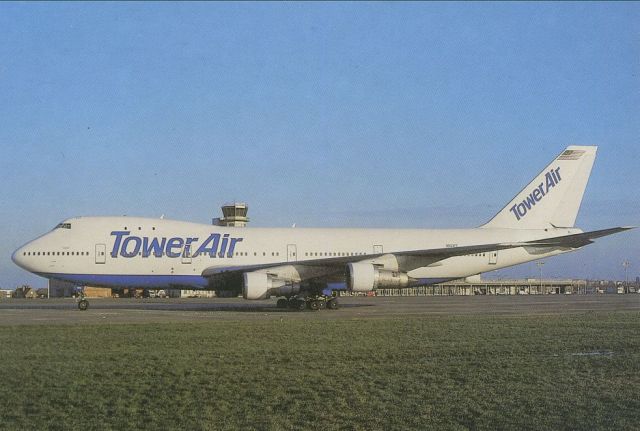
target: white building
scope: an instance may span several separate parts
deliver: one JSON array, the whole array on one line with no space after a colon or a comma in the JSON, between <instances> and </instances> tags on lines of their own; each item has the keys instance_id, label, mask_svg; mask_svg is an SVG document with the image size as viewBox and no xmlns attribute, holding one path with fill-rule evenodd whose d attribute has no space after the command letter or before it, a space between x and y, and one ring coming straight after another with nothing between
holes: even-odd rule
<instances>
[{"instance_id":1,"label":"white building","mask_svg":"<svg viewBox=\"0 0 640 431\"><path fill-rule=\"evenodd\" d=\"M214 291L202 290L189 290L171 289L167 289L167 295L172 298L212 298L216 296Z\"/></svg>"}]
</instances>

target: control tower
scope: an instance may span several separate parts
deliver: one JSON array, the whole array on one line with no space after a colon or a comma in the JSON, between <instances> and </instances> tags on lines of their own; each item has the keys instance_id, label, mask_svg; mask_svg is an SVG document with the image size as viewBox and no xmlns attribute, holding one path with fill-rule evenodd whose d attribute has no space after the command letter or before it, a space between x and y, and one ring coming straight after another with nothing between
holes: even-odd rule
<instances>
[{"instance_id":1,"label":"control tower","mask_svg":"<svg viewBox=\"0 0 640 431\"><path fill-rule=\"evenodd\" d=\"M250 220L247 216L248 208L248 204L236 202L223 205L222 208L223 218L214 218L212 221L213 225L232 227L245 227Z\"/></svg>"}]
</instances>

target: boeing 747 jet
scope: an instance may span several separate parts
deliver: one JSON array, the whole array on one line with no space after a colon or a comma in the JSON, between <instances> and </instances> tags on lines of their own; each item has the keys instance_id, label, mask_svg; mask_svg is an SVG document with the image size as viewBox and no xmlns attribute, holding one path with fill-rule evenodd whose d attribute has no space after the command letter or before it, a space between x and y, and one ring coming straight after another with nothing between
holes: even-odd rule
<instances>
[{"instance_id":1,"label":"boeing 747 jet","mask_svg":"<svg viewBox=\"0 0 640 431\"><path fill-rule=\"evenodd\" d=\"M161 219L125 217L74 217L57 224L53 230L28 243L14 252L12 258L17 265L42 277L84 285L109 288L200 289L241 294L248 301L279 297L278 306L299 309L338 308L336 290L366 292L381 288L399 288L432 284L474 275L576 250L591 243L597 238L630 229L622 226L585 233L574 225L595 158L597 146L569 146L487 223L471 229L360 229L224 227ZM86 309L89 303L84 299L78 303L81 309Z\"/></svg>"}]
</instances>

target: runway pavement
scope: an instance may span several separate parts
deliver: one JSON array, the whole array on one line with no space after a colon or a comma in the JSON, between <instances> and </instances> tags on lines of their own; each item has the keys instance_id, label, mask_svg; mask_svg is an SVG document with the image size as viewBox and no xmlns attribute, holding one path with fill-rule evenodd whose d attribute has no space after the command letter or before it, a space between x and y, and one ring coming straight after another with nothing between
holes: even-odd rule
<instances>
[{"instance_id":1,"label":"runway pavement","mask_svg":"<svg viewBox=\"0 0 640 431\"><path fill-rule=\"evenodd\" d=\"M337 310L306 311L301 312L276 308L275 300L259 301L246 301L240 298L218 299L90 299L90 308L86 311L78 311L75 299L0 299L0 326L14 325L85 324L124 324L224 320L287 319L321 319L396 318L441 315L463 315L474 314L497 315L524 315L624 311L640 312L640 294L615 295L614 294L597 295L491 296L443 296L407 297L340 297L341 308Z\"/></svg>"}]
</instances>

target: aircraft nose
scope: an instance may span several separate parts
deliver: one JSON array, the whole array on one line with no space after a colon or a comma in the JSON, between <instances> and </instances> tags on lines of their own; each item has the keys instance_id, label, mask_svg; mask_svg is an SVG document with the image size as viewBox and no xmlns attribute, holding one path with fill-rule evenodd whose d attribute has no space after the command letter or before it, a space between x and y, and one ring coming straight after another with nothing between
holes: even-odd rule
<instances>
[{"instance_id":1,"label":"aircraft nose","mask_svg":"<svg viewBox=\"0 0 640 431\"><path fill-rule=\"evenodd\" d=\"M23 268L25 267L24 252L24 247L22 247L14 251L14 252L11 257L13 262L17 265Z\"/></svg>"}]
</instances>

